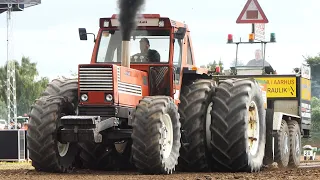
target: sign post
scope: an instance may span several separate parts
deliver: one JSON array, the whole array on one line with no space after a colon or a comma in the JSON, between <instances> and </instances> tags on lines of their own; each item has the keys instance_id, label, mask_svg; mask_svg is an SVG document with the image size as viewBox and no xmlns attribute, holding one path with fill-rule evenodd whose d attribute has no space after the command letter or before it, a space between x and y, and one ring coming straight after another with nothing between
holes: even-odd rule
<instances>
[{"instance_id":1,"label":"sign post","mask_svg":"<svg viewBox=\"0 0 320 180\"><path fill-rule=\"evenodd\" d=\"M265 41L265 24L263 23L256 23L255 22L253 31L255 38L254 36L255 40L261 41Z\"/></svg>"}]
</instances>

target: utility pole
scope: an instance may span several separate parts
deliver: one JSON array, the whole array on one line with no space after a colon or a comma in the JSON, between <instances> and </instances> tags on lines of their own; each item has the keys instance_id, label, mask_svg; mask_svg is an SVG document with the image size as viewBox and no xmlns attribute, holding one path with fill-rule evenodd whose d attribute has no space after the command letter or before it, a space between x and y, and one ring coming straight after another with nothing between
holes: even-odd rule
<instances>
[{"instance_id":1,"label":"utility pole","mask_svg":"<svg viewBox=\"0 0 320 180\"><path fill-rule=\"evenodd\" d=\"M13 59L12 58L12 31L12 4L8 4L7 17L7 88L6 92L7 98L7 105L8 121L8 125L12 119L12 117L15 123L15 129L17 129L17 112L16 93L16 87L15 68L15 63Z\"/></svg>"}]
</instances>

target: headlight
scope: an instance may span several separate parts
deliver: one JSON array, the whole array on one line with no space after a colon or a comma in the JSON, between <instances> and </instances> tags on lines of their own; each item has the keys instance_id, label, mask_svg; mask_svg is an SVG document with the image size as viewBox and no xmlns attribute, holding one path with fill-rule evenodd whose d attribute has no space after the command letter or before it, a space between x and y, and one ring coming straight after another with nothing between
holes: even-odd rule
<instances>
[{"instance_id":1,"label":"headlight","mask_svg":"<svg viewBox=\"0 0 320 180\"><path fill-rule=\"evenodd\" d=\"M109 21L105 20L104 23L104 27L109 27Z\"/></svg>"},{"instance_id":2,"label":"headlight","mask_svg":"<svg viewBox=\"0 0 320 180\"><path fill-rule=\"evenodd\" d=\"M113 100L113 96L111 94L107 94L105 98L107 102L108 101L112 101Z\"/></svg>"},{"instance_id":3,"label":"headlight","mask_svg":"<svg viewBox=\"0 0 320 180\"><path fill-rule=\"evenodd\" d=\"M83 101L87 101L88 99L88 95L86 94L82 94L81 97L82 102Z\"/></svg>"},{"instance_id":4,"label":"headlight","mask_svg":"<svg viewBox=\"0 0 320 180\"><path fill-rule=\"evenodd\" d=\"M159 27L164 27L164 21L159 21Z\"/></svg>"}]
</instances>

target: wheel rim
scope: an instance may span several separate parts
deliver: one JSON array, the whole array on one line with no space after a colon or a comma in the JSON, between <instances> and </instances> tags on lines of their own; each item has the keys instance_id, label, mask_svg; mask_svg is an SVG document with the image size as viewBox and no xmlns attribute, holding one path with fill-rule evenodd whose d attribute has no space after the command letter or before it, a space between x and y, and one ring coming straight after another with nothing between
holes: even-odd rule
<instances>
[{"instance_id":1,"label":"wheel rim","mask_svg":"<svg viewBox=\"0 0 320 180\"><path fill-rule=\"evenodd\" d=\"M284 144L283 148L284 146L284 150L283 153L284 157L287 157L287 155L289 152L289 140L288 133L286 132L284 132L284 139L283 144L284 142L283 146Z\"/></svg>"},{"instance_id":2,"label":"wheel rim","mask_svg":"<svg viewBox=\"0 0 320 180\"><path fill-rule=\"evenodd\" d=\"M248 144L250 153L252 156L256 155L258 151L259 141L259 112L256 104L253 100L250 104L248 111L249 111L248 126L247 132L248 138Z\"/></svg>"},{"instance_id":3,"label":"wheel rim","mask_svg":"<svg viewBox=\"0 0 320 180\"><path fill-rule=\"evenodd\" d=\"M298 133L296 133L295 138L295 142L296 148L295 146L296 153L296 157L301 157L300 156L300 139ZM299 159L301 158L297 158Z\"/></svg>"},{"instance_id":4,"label":"wheel rim","mask_svg":"<svg viewBox=\"0 0 320 180\"><path fill-rule=\"evenodd\" d=\"M211 141L211 133L210 129L211 121L211 112L213 103L211 102L208 107L207 109L206 120L206 141L207 147L210 151L211 149L210 143Z\"/></svg>"},{"instance_id":5,"label":"wheel rim","mask_svg":"<svg viewBox=\"0 0 320 180\"><path fill-rule=\"evenodd\" d=\"M173 129L171 119L169 115L168 114L164 114L162 117L162 140L163 138L162 147L163 157L166 158L168 158L170 156L173 144Z\"/></svg>"},{"instance_id":6,"label":"wheel rim","mask_svg":"<svg viewBox=\"0 0 320 180\"><path fill-rule=\"evenodd\" d=\"M63 157L67 154L69 147L69 143L65 144L63 144L59 142L57 142L58 151L60 156Z\"/></svg>"}]
</instances>

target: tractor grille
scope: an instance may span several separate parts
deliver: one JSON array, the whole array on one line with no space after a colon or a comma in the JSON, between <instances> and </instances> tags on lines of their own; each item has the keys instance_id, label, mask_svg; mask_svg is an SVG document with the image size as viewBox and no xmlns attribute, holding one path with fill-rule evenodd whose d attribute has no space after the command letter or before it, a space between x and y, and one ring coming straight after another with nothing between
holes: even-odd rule
<instances>
[{"instance_id":1,"label":"tractor grille","mask_svg":"<svg viewBox=\"0 0 320 180\"><path fill-rule=\"evenodd\" d=\"M151 95L170 95L170 86L167 84L171 84L169 82L169 68L166 66L153 66L155 67L150 67L150 91Z\"/></svg>"},{"instance_id":2,"label":"tractor grille","mask_svg":"<svg viewBox=\"0 0 320 180\"><path fill-rule=\"evenodd\" d=\"M136 95L142 96L142 90L141 86L127 83L122 82L118 82L118 90L119 92L124 93Z\"/></svg>"},{"instance_id":3,"label":"tractor grille","mask_svg":"<svg viewBox=\"0 0 320 180\"><path fill-rule=\"evenodd\" d=\"M79 85L80 91L113 91L113 82L112 71L112 67L80 67L79 70Z\"/></svg>"}]
</instances>

